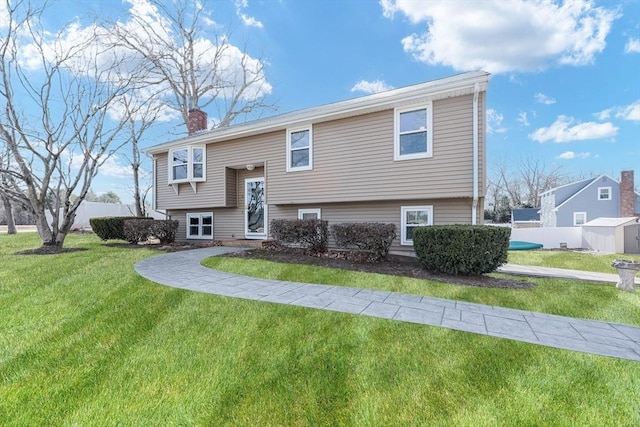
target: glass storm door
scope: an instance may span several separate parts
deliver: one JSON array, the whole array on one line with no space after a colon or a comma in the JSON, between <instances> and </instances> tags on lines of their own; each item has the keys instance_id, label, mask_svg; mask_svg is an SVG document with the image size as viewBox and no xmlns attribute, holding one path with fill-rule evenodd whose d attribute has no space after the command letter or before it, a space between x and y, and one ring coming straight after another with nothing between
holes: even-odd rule
<instances>
[{"instance_id":1,"label":"glass storm door","mask_svg":"<svg viewBox=\"0 0 640 427\"><path fill-rule=\"evenodd\" d=\"M266 238L266 214L264 202L265 198L265 191L264 178L250 178L245 180L245 237L257 239Z\"/></svg>"}]
</instances>

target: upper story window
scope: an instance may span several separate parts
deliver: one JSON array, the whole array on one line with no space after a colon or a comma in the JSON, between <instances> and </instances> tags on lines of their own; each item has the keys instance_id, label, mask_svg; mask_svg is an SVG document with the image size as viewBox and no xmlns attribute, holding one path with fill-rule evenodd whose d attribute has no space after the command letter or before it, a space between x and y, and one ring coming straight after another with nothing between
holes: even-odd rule
<instances>
[{"instance_id":1,"label":"upper story window","mask_svg":"<svg viewBox=\"0 0 640 427\"><path fill-rule=\"evenodd\" d=\"M611 200L611 187L599 187L598 190L598 200Z\"/></svg>"},{"instance_id":2,"label":"upper story window","mask_svg":"<svg viewBox=\"0 0 640 427\"><path fill-rule=\"evenodd\" d=\"M313 143L312 138L312 130L310 127L301 129L287 130L287 171L312 170L313 158L312 147Z\"/></svg>"},{"instance_id":3,"label":"upper story window","mask_svg":"<svg viewBox=\"0 0 640 427\"><path fill-rule=\"evenodd\" d=\"M430 104L409 108L395 110L394 127L394 159L399 160L432 157L432 104Z\"/></svg>"},{"instance_id":4,"label":"upper story window","mask_svg":"<svg viewBox=\"0 0 640 427\"><path fill-rule=\"evenodd\" d=\"M205 147L199 146L188 147L175 149L169 151L169 183L183 182L204 181L206 177L206 152Z\"/></svg>"}]
</instances>

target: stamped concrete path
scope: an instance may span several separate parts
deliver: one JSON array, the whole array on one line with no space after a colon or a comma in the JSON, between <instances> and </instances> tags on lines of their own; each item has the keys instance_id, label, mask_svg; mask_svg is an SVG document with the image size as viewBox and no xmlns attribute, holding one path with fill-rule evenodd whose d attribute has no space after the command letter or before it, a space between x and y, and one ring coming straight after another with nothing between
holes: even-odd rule
<instances>
[{"instance_id":1,"label":"stamped concrete path","mask_svg":"<svg viewBox=\"0 0 640 427\"><path fill-rule=\"evenodd\" d=\"M201 265L201 261L205 258L243 249L226 247L210 247L155 256L138 262L135 266L136 271L145 278L167 286L237 298L321 309L442 327L558 348L619 358L640 361L640 327L606 322L581 319L431 297L351 287L287 282L259 279L227 273L207 268ZM541 273L542 269L536 268L537 273ZM508 264L502 271L508 271ZM520 270L520 275L527 272Z\"/></svg>"}]
</instances>

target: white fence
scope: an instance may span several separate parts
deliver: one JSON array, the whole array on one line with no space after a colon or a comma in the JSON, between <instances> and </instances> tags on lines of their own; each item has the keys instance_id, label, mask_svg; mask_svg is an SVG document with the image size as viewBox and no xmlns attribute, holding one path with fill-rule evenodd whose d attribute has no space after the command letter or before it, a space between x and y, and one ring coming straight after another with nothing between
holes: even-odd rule
<instances>
[{"instance_id":1,"label":"white fence","mask_svg":"<svg viewBox=\"0 0 640 427\"><path fill-rule=\"evenodd\" d=\"M106 203L83 201L76 212L76 214L72 229L90 229L91 227L89 222L90 218L96 217L119 216L135 216L135 206L126 204ZM157 219L163 219L166 217L162 214L157 212L148 212L148 216ZM48 223L52 223L52 217L48 211L46 214ZM62 215L62 208L60 211L60 215Z\"/></svg>"},{"instance_id":2,"label":"white fence","mask_svg":"<svg viewBox=\"0 0 640 427\"><path fill-rule=\"evenodd\" d=\"M582 227L542 227L540 228L516 228L511 230L511 240L516 241L524 241L543 244L543 249L556 249L560 248L566 244L567 248L583 248Z\"/></svg>"}]
</instances>

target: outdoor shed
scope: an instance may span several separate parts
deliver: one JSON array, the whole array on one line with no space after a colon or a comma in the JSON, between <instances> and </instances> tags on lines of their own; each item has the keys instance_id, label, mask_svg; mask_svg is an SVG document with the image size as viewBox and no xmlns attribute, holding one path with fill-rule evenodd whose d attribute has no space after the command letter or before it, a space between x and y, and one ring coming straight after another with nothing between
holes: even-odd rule
<instances>
[{"instance_id":1,"label":"outdoor shed","mask_svg":"<svg viewBox=\"0 0 640 427\"><path fill-rule=\"evenodd\" d=\"M634 217L613 218L601 217L583 224L582 229L583 248L606 253L629 253L625 251L625 227L637 225L638 218Z\"/></svg>"}]
</instances>

